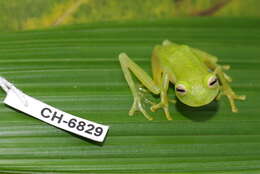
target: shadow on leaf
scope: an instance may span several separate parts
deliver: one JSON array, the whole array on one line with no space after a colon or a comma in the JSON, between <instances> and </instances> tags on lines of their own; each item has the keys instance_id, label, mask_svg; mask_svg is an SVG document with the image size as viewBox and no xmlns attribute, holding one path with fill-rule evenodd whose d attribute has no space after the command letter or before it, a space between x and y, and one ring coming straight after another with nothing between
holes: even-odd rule
<instances>
[{"instance_id":1,"label":"shadow on leaf","mask_svg":"<svg viewBox=\"0 0 260 174\"><path fill-rule=\"evenodd\" d=\"M176 107L177 111L181 113L182 115L191 120L197 122L203 122L212 119L216 114L218 110L219 106L218 102L215 100L212 102L204 106L198 107L191 107L187 105L186 105L181 102L177 100Z\"/></svg>"}]
</instances>

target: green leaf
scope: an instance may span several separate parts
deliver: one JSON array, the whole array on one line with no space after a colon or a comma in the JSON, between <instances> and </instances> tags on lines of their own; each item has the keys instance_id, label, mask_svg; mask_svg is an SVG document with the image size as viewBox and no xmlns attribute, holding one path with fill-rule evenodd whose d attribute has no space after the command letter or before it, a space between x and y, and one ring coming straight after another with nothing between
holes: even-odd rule
<instances>
[{"instance_id":1,"label":"green leaf","mask_svg":"<svg viewBox=\"0 0 260 174\"><path fill-rule=\"evenodd\" d=\"M158 21L144 21L125 23L111 23L80 25L76 25L47 30L32 31L0 34L0 75L6 78L26 93L53 106L72 114L111 126L107 139L103 144L98 144L53 127L1 104L0 135L0 173L152 173L226 173L260 173L260 98L259 94L260 84L259 71L260 63L260 24L259 19L247 18L243 19L205 18L195 18L193 19L181 19ZM132 117L127 116L133 100L130 91L121 71L117 57L120 52L125 52L145 70L150 72L150 56L154 45L161 43L165 38L178 43L190 45L207 51L219 57L219 63L224 64L230 64L233 68L227 73L234 79L232 86L237 93L247 95L247 101L237 103L240 113L232 113L226 98L199 109L187 107L179 102L175 107L172 103L170 111L174 118L174 121L167 121L161 110L152 114L156 121L148 121L138 112ZM6 95L2 91L1 100ZM148 97L158 101L155 96Z\"/></svg>"}]
</instances>

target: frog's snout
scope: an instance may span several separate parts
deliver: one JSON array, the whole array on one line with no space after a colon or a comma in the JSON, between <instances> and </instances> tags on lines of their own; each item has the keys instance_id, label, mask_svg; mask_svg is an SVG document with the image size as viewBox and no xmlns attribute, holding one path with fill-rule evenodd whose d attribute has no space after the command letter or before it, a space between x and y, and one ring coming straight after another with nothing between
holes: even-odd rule
<instances>
[{"instance_id":1,"label":"frog's snout","mask_svg":"<svg viewBox=\"0 0 260 174\"><path fill-rule=\"evenodd\" d=\"M215 92L212 91L212 93L207 93L207 95L206 95L202 93L203 94L190 95L186 97L179 97L180 101L185 104L192 107L200 107L206 105L210 103L215 99L217 95L217 91Z\"/></svg>"}]
</instances>

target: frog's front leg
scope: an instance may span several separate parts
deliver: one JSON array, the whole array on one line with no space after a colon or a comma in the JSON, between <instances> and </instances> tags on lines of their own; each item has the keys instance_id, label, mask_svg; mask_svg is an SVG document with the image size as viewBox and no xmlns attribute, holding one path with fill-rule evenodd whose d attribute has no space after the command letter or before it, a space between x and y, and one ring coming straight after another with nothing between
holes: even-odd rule
<instances>
[{"instance_id":1,"label":"frog's front leg","mask_svg":"<svg viewBox=\"0 0 260 174\"><path fill-rule=\"evenodd\" d=\"M129 115L133 115L135 111L139 111L143 113L143 114L148 120L152 120L153 119L145 110L142 105L142 100L141 102L142 97L140 94L140 93L137 86L133 80L131 75L131 71L132 72L148 90L155 94L159 94L161 90L160 89L153 81L148 74L135 63L124 53L122 53L119 55L119 59L121 66L123 72L126 80L130 88L134 98L134 101L132 106L129 112Z\"/></svg>"},{"instance_id":2,"label":"frog's front leg","mask_svg":"<svg viewBox=\"0 0 260 174\"><path fill-rule=\"evenodd\" d=\"M216 67L214 71L214 72L218 77L221 84L220 93L217 99L219 99L221 95L226 95L229 101L231 106L232 112L238 112L238 110L235 104L235 100L245 100L247 96L243 95L240 96L235 93L230 86L229 83L228 79L223 71L221 66L217 65L215 65Z\"/></svg>"},{"instance_id":3,"label":"frog's front leg","mask_svg":"<svg viewBox=\"0 0 260 174\"><path fill-rule=\"evenodd\" d=\"M168 97L167 93L169 85L169 74L167 72L163 72L161 85L161 90L160 94L161 100L159 103L152 106L151 109L153 112L160 108L163 108L165 115L168 120L172 120L172 118L169 112Z\"/></svg>"},{"instance_id":4,"label":"frog's front leg","mask_svg":"<svg viewBox=\"0 0 260 174\"><path fill-rule=\"evenodd\" d=\"M239 96L234 92L229 83L233 80L223 71L229 69L229 67L228 65L224 66L218 65L217 62L217 58L203 51L196 49L193 48L194 53L197 54L200 59L205 63L207 67L213 71L217 76L220 82L220 92L216 99L218 99L223 95L227 96L228 99L231 107L232 112L238 112L238 110L235 104L235 100L245 100L247 96L243 95Z\"/></svg>"}]
</instances>

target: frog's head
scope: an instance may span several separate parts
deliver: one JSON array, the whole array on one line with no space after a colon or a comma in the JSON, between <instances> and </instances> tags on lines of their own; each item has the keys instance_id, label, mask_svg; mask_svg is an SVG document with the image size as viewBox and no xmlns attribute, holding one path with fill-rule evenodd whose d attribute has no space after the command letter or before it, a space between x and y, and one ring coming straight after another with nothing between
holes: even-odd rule
<instances>
[{"instance_id":1,"label":"frog's head","mask_svg":"<svg viewBox=\"0 0 260 174\"><path fill-rule=\"evenodd\" d=\"M176 95L180 101L189 106L196 107L202 106L210 103L218 95L219 89L219 85L218 80L215 74L211 73L209 73L209 74L202 78L185 81L180 81L175 84L175 87Z\"/></svg>"}]
</instances>

